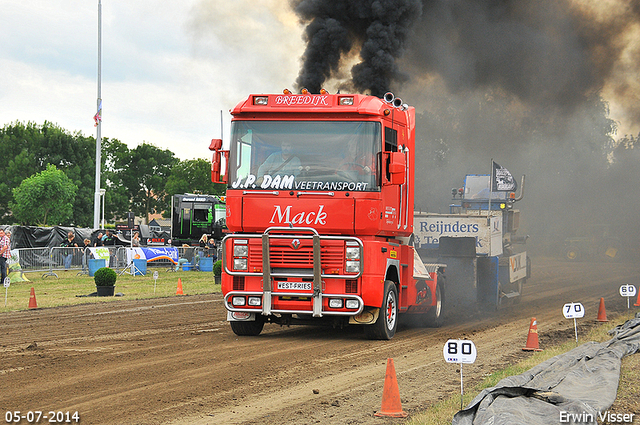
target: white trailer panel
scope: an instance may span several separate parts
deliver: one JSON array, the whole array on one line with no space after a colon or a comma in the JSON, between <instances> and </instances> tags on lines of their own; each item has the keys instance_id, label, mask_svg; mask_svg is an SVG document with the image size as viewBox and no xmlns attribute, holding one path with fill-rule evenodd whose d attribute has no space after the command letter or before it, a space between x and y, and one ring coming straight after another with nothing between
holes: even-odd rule
<instances>
[{"instance_id":1,"label":"white trailer panel","mask_svg":"<svg viewBox=\"0 0 640 425\"><path fill-rule=\"evenodd\" d=\"M415 244L416 248L438 249L440 237L474 237L476 241L476 254L498 256L503 253L502 232L502 217L498 215L492 215L489 222L486 215L460 214L449 214L415 213L414 218L414 226Z\"/></svg>"}]
</instances>

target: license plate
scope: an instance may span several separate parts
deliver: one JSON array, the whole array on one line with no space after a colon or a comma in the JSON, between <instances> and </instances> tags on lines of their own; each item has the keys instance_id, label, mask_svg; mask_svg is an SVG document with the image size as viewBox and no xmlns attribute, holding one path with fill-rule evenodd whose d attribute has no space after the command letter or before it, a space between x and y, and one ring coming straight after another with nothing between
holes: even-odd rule
<instances>
[{"instance_id":1,"label":"license plate","mask_svg":"<svg viewBox=\"0 0 640 425\"><path fill-rule=\"evenodd\" d=\"M312 282L277 282L277 286L278 290L285 290L304 291L308 291L312 289Z\"/></svg>"}]
</instances>

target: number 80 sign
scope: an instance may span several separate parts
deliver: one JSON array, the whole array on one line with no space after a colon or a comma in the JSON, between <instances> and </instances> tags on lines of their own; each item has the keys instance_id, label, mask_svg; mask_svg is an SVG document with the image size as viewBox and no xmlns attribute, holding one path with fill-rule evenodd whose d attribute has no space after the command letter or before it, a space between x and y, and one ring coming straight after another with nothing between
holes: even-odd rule
<instances>
[{"instance_id":1,"label":"number 80 sign","mask_svg":"<svg viewBox=\"0 0 640 425\"><path fill-rule=\"evenodd\" d=\"M471 364L475 362L477 355L477 351L473 342L468 340L461 340L449 339L443 349L443 354L446 362L451 363L464 363Z\"/></svg>"}]
</instances>

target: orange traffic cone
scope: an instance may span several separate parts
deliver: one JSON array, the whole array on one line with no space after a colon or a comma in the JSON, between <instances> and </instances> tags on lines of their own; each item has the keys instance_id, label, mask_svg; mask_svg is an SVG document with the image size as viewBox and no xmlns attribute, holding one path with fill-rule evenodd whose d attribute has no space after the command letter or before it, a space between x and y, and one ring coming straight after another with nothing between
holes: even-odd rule
<instances>
[{"instance_id":1,"label":"orange traffic cone","mask_svg":"<svg viewBox=\"0 0 640 425\"><path fill-rule=\"evenodd\" d=\"M633 305L637 307L640 306L640 291L639 289L638 297L636 303Z\"/></svg>"},{"instance_id":2,"label":"orange traffic cone","mask_svg":"<svg viewBox=\"0 0 640 425\"><path fill-rule=\"evenodd\" d=\"M605 305L604 300L604 298L601 298L600 301L598 314L597 319L598 322L608 322L606 315Z\"/></svg>"},{"instance_id":3,"label":"orange traffic cone","mask_svg":"<svg viewBox=\"0 0 640 425\"><path fill-rule=\"evenodd\" d=\"M32 287L31 289L29 302L28 307L30 309L38 308L37 305L34 288Z\"/></svg>"},{"instance_id":4,"label":"orange traffic cone","mask_svg":"<svg viewBox=\"0 0 640 425\"><path fill-rule=\"evenodd\" d=\"M386 373L383 391L381 410L375 413L374 416L381 417L390 417L403 418L409 415L402 410L397 380L395 370L394 363L392 358L388 358Z\"/></svg>"},{"instance_id":5,"label":"orange traffic cone","mask_svg":"<svg viewBox=\"0 0 640 425\"><path fill-rule=\"evenodd\" d=\"M182 285L181 278L179 278L177 288L176 295L184 295Z\"/></svg>"},{"instance_id":6,"label":"orange traffic cone","mask_svg":"<svg viewBox=\"0 0 640 425\"><path fill-rule=\"evenodd\" d=\"M524 351L544 351L539 348L539 343L537 325L537 321L534 316L531 320L528 334L526 344L527 345L521 349Z\"/></svg>"}]
</instances>

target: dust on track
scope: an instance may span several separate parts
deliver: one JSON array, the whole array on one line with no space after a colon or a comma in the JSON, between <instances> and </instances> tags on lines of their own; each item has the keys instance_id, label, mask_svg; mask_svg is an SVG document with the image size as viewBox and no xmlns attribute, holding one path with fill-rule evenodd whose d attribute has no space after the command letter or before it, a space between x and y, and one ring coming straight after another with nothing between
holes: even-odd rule
<instances>
[{"instance_id":1,"label":"dust on track","mask_svg":"<svg viewBox=\"0 0 640 425\"><path fill-rule=\"evenodd\" d=\"M365 424L396 423L400 420L373 418L373 414L380 408L387 358L394 358L403 409L412 414L460 391L458 368L442 360L442 346L448 338L471 338L478 349L477 363L464 368L466 382L473 383L495 370L528 355L523 350L531 317L537 317L541 345L573 336L573 323L562 318L561 306L568 301L582 302L586 309L585 323L595 321L599 299L604 296L609 314L626 309L626 303L618 294L619 285L638 281L640 265L629 263L569 263L548 258L534 259L533 276L526 285L522 302L488 312L473 312L464 318L452 313L447 325L435 330L403 326L392 341L367 341L359 328L334 329L267 325L260 337L236 337L227 325L221 294L113 302L0 314L0 408L4 411L78 411L83 424Z\"/></svg>"}]
</instances>

